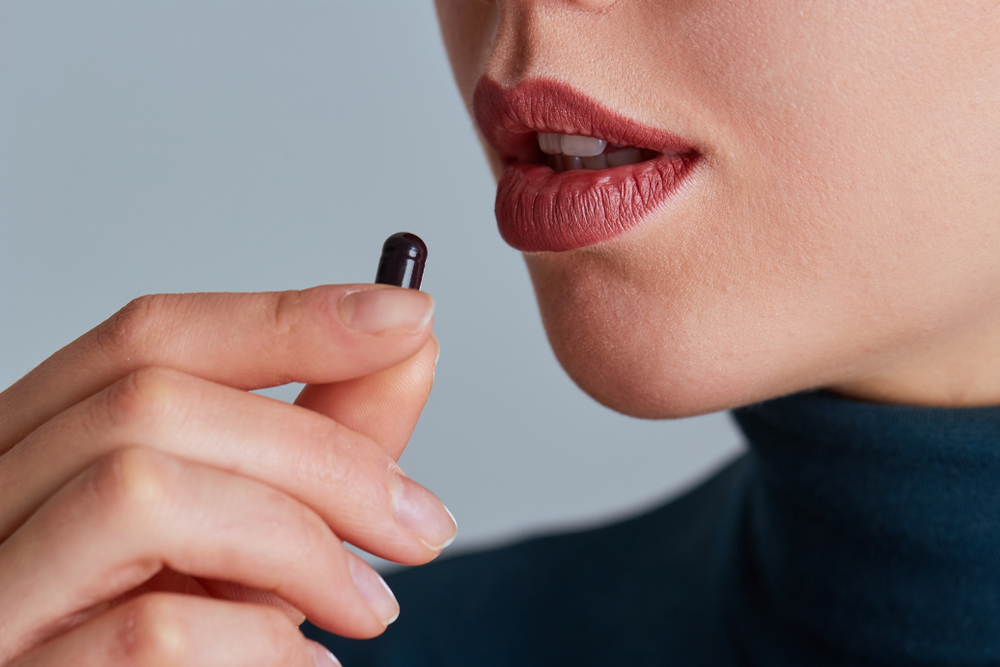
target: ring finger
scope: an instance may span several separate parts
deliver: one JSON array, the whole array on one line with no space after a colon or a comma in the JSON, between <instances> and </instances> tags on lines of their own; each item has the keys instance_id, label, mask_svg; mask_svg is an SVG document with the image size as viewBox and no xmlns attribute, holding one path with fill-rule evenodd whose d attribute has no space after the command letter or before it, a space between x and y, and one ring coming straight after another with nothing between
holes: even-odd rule
<instances>
[{"instance_id":1,"label":"ring finger","mask_svg":"<svg viewBox=\"0 0 1000 667\"><path fill-rule=\"evenodd\" d=\"M105 667L109 665L124 667L273 667L339 667L339 663L323 648L303 638L297 628L279 612L267 607L171 594L147 594L110 611L39 647L12 663L9 667Z\"/></svg>"},{"instance_id":2,"label":"ring finger","mask_svg":"<svg viewBox=\"0 0 1000 667\"><path fill-rule=\"evenodd\" d=\"M5 537L66 481L102 456L136 443L250 477L291 494L318 512L341 538L384 558L409 564L423 563L437 555L456 533L454 521L439 500L425 488L403 476L391 458L369 438L311 410L248 393L168 369L146 369L133 374L44 424L0 459L0 486L7 493L0 519L0 538Z\"/></svg>"},{"instance_id":3,"label":"ring finger","mask_svg":"<svg viewBox=\"0 0 1000 667\"><path fill-rule=\"evenodd\" d=\"M225 580L269 591L302 610L313 622L339 634L358 637L375 636L398 614L398 605L375 571L347 551L318 515L286 494L255 481L144 448L135 448L115 453L82 472L41 507L16 533L0 546L0 627L5 628L0 645L0 661L18 654L94 605L117 597L138 586L165 567L194 576Z\"/></svg>"}]
</instances>

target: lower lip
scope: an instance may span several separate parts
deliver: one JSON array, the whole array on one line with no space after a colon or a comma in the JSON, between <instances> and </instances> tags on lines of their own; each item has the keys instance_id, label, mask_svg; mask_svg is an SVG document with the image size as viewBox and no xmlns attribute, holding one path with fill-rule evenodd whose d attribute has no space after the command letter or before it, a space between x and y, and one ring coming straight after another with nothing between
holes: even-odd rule
<instances>
[{"instance_id":1,"label":"lower lip","mask_svg":"<svg viewBox=\"0 0 1000 667\"><path fill-rule=\"evenodd\" d=\"M558 252L578 249L613 239L635 227L675 194L697 159L697 155L663 155L654 159L634 164L599 170L573 170L557 173L547 166L514 162L506 168L499 182L495 208L500 234L509 245L523 252L553 251Z\"/></svg>"}]
</instances>

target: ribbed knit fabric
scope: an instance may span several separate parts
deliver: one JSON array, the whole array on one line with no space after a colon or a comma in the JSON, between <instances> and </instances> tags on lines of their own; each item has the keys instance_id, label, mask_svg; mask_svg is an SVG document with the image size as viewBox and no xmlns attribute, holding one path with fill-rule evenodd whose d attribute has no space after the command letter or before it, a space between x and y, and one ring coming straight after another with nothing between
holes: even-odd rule
<instances>
[{"instance_id":1,"label":"ribbed knit fabric","mask_svg":"<svg viewBox=\"0 0 1000 667\"><path fill-rule=\"evenodd\" d=\"M735 417L749 440L750 451L690 493L645 515L598 529L537 538L495 550L446 559L387 578L403 609L399 620L379 639L365 641L343 640L306 625L306 634L328 645L347 667L619 665L703 666L1000 665L1000 407L961 409L918 408L860 403L821 392L786 397L735 411Z\"/></svg>"}]
</instances>

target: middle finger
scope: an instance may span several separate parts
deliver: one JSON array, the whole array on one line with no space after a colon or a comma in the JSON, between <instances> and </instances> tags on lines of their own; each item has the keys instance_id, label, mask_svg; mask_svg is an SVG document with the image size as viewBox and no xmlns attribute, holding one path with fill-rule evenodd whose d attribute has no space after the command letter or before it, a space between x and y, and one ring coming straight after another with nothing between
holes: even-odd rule
<instances>
[{"instance_id":1,"label":"middle finger","mask_svg":"<svg viewBox=\"0 0 1000 667\"><path fill-rule=\"evenodd\" d=\"M457 528L449 512L431 492L406 477L391 458L372 440L326 417L306 409L214 383L169 369L146 369L134 373L44 424L0 459L0 485L6 496L0 523L0 539L5 538L66 481L103 456L120 449L139 444L256 479L292 495L316 511L344 539L383 558L407 564L423 563L435 557L452 539Z\"/></svg>"},{"instance_id":2,"label":"middle finger","mask_svg":"<svg viewBox=\"0 0 1000 667\"><path fill-rule=\"evenodd\" d=\"M376 573L342 544L317 515L290 497L256 481L143 448L132 448L108 456L70 481L0 547L0 662L29 648L31 643L103 601L115 599L143 583L165 566L188 575L225 580L270 591L304 611L315 623L346 636L369 637L381 632L397 615L398 607Z\"/></svg>"}]
</instances>

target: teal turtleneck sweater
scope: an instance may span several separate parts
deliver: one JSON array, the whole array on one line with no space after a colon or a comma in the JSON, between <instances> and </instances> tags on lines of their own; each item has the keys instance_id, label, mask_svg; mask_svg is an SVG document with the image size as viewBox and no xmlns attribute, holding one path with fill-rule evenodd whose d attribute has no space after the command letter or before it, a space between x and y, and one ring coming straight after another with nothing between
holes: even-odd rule
<instances>
[{"instance_id":1,"label":"teal turtleneck sweater","mask_svg":"<svg viewBox=\"0 0 1000 667\"><path fill-rule=\"evenodd\" d=\"M492 551L456 557L396 574L388 579L401 604L401 618L379 639L364 641L343 640L306 625L305 634L328 645L347 667L622 665L705 666L1000 665L1000 407L961 409L920 408L859 403L824 393L806 393L735 410L735 417L749 442L750 451L690 493L645 515L594 530L542 537Z\"/></svg>"}]
</instances>

